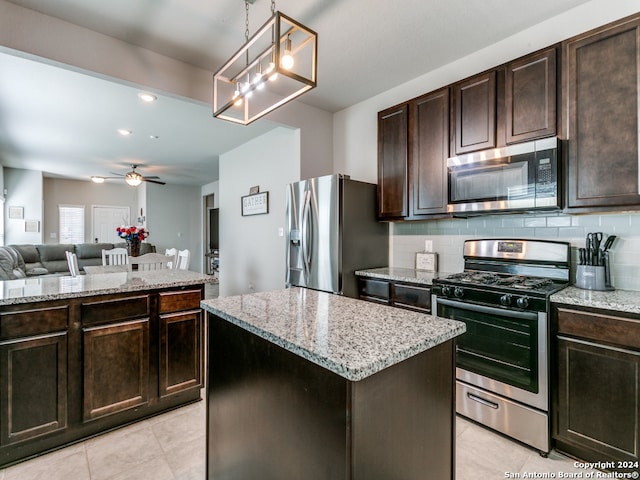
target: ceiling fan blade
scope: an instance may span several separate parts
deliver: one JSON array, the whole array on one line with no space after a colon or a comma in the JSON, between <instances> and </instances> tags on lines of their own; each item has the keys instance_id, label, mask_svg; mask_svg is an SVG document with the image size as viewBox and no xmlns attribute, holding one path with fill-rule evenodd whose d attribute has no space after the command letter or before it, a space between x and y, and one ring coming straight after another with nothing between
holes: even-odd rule
<instances>
[{"instance_id":1,"label":"ceiling fan blade","mask_svg":"<svg viewBox=\"0 0 640 480\"><path fill-rule=\"evenodd\" d=\"M160 179L160 177L156 176L144 176L144 178L149 179Z\"/></svg>"},{"instance_id":2,"label":"ceiling fan blade","mask_svg":"<svg viewBox=\"0 0 640 480\"><path fill-rule=\"evenodd\" d=\"M167 184L166 183L161 181L149 179L151 177L143 177L142 180L147 182L152 183L163 185Z\"/></svg>"},{"instance_id":3,"label":"ceiling fan blade","mask_svg":"<svg viewBox=\"0 0 640 480\"><path fill-rule=\"evenodd\" d=\"M111 175L115 175L119 177L123 177L124 175L125 174L113 173L115 172L110 172ZM116 177L111 177L114 178L118 178Z\"/></svg>"}]
</instances>

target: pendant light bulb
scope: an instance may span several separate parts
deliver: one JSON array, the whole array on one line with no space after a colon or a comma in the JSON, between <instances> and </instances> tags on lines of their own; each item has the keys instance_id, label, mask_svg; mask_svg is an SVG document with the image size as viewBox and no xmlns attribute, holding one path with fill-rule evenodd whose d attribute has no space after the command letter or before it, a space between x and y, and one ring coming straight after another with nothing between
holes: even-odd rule
<instances>
[{"instance_id":1,"label":"pendant light bulb","mask_svg":"<svg viewBox=\"0 0 640 480\"><path fill-rule=\"evenodd\" d=\"M257 70L254 77L254 85L256 85L256 89L261 91L264 87L264 82L262 70L262 65L263 64L259 63L258 64Z\"/></svg>"},{"instance_id":2,"label":"pendant light bulb","mask_svg":"<svg viewBox=\"0 0 640 480\"><path fill-rule=\"evenodd\" d=\"M281 59L281 66L287 70L291 70L294 65L294 59L291 53L291 40L289 35L287 35L287 39L285 41L284 54Z\"/></svg>"},{"instance_id":3,"label":"pendant light bulb","mask_svg":"<svg viewBox=\"0 0 640 480\"><path fill-rule=\"evenodd\" d=\"M239 82L236 81L235 84L236 85L232 100L234 100L234 106L238 106L242 105L242 98L240 97Z\"/></svg>"}]
</instances>

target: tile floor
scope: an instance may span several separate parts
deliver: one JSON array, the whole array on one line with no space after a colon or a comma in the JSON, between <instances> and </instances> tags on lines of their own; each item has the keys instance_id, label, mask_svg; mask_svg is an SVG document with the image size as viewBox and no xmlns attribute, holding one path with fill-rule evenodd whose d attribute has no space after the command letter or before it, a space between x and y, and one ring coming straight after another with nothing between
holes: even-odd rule
<instances>
[{"instance_id":1,"label":"tile floor","mask_svg":"<svg viewBox=\"0 0 640 480\"><path fill-rule=\"evenodd\" d=\"M184 480L205 480L205 402L201 401L165 414L160 415L43 456L21 463L0 471L0 480ZM457 469L456 480L494 480L508 478L558 478L559 473L587 472L574 467L573 460L553 452L546 459L534 451L459 417L457 424ZM532 477L531 474L548 473L556 473L555 477ZM427 473L425 479L430 480Z\"/></svg>"}]
</instances>

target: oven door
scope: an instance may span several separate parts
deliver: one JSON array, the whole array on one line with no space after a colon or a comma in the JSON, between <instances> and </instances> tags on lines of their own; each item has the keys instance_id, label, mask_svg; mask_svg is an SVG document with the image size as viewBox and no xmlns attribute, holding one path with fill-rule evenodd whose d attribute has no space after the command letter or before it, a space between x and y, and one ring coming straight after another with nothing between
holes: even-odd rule
<instances>
[{"instance_id":1,"label":"oven door","mask_svg":"<svg viewBox=\"0 0 640 480\"><path fill-rule=\"evenodd\" d=\"M547 359L547 316L545 312L529 312L499 308L443 298L436 298L438 316L457 320L466 323L467 332L457 338L456 363L456 375L457 379L498 394L513 399L542 410L548 410Z\"/></svg>"}]
</instances>

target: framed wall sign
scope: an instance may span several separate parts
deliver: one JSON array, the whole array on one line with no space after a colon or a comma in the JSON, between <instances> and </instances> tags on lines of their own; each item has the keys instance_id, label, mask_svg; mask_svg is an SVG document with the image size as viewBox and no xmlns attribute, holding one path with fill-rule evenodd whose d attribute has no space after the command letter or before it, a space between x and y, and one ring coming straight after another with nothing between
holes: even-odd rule
<instances>
[{"instance_id":1,"label":"framed wall sign","mask_svg":"<svg viewBox=\"0 0 640 480\"><path fill-rule=\"evenodd\" d=\"M437 253L425 252L417 252L416 255L416 270L423 270L431 272L437 272Z\"/></svg>"},{"instance_id":2,"label":"framed wall sign","mask_svg":"<svg viewBox=\"0 0 640 480\"><path fill-rule=\"evenodd\" d=\"M244 196L241 198L242 202L241 206L242 216L246 216L262 214L268 214L268 192L262 192L251 195Z\"/></svg>"},{"instance_id":3,"label":"framed wall sign","mask_svg":"<svg viewBox=\"0 0 640 480\"><path fill-rule=\"evenodd\" d=\"M13 219L23 219L24 217L24 207L18 206L9 206L8 209L8 218Z\"/></svg>"},{"instance_id":4,"label":"framed wall sign","mask_svg":"<svg viewBox=\"0 0 640 480\"><path fill-rule=\"evenodd\" d=\"M37 220L26 220L25 223L25 232L36 233L40 231L39 225L39 221Z\"/></svg>"}]
</instances>

